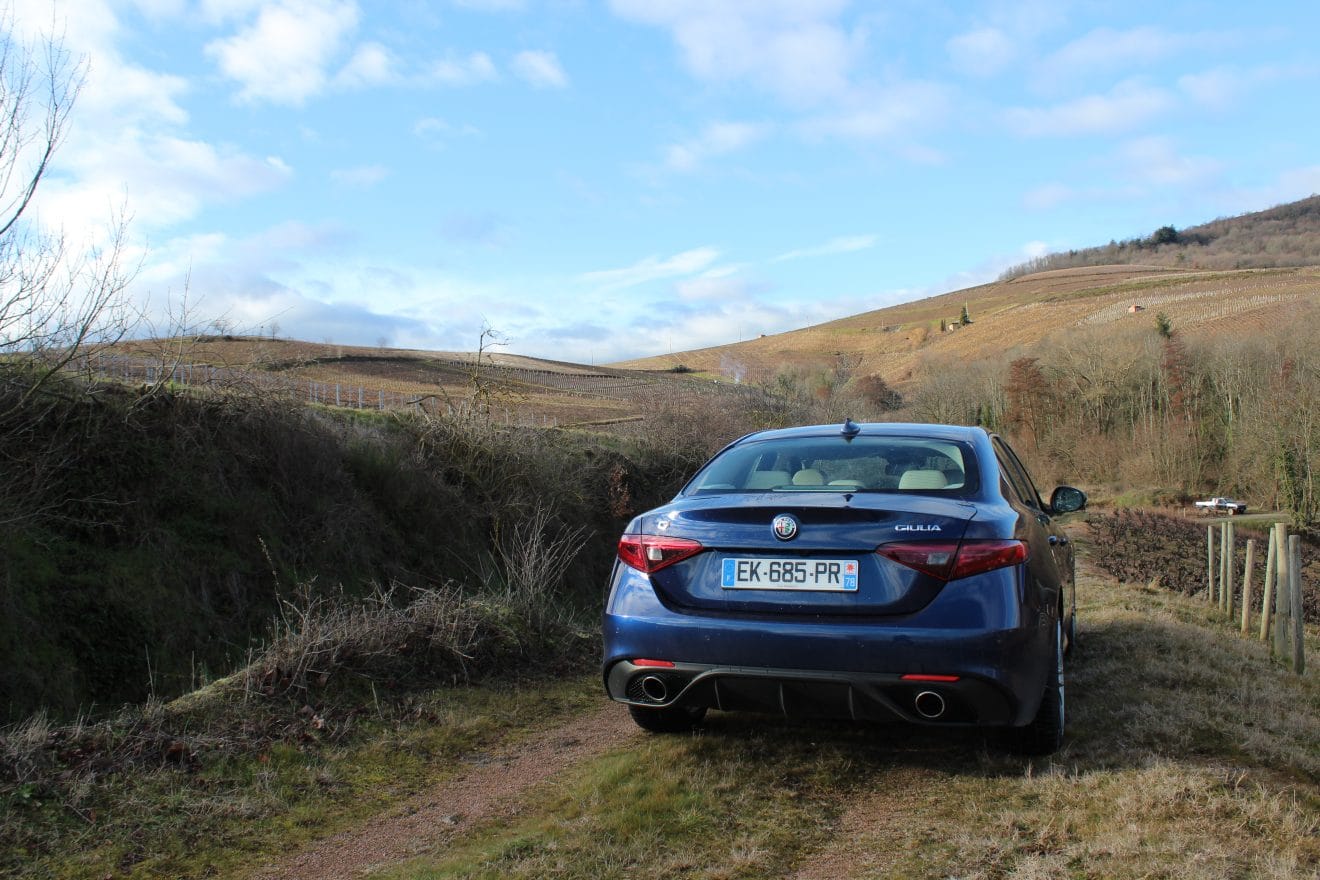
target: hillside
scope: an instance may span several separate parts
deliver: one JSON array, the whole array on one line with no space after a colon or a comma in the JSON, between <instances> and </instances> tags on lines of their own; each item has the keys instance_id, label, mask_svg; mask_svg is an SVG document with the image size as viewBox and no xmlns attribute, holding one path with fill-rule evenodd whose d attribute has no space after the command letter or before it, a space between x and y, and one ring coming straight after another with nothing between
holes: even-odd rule
<instances>
[{"instance_id":1,"label":"hillside","mask_svg":"<svg viewBox=\"0 0 1320 880\"><path fill-rule=\"evenodd\" d=\"M1153 328L1155 314L1164 313L1187 338L1212 338L1249 329L1263 333L1286 322L1299 305L1315 301L1320 290L1320 268L1208 271L1136 265L1087 267L1041 272L876 310L805 328L737 343L618 363L619 368L658 370L681 364L702 374L717 375L735 365L745 369L749 381L767 381L785 366L808 367L831 364L841 356L852 360L855 375L877 374L901 390L920 378L923 358L970 361L1020 350L1085 329L1119 330L1135 325ZM965 304L974 323L941 332L941 322L956 323Z\"/></svg>"},{"instance_id":2,"label":"hillside","mask_svg":"<svg viewBox=\"0 0 1320 880\"><path fill-rule=\"evenodd\" d=\"M746 391L709 382L697 383L671 372L636 371L542 359L503 352L442 352L318 343L290 339L224 334L127 341L101 351L86 363L90 371L115 380L147 383L160 382L281 393L293 400L351 409L422 410L434 415L468 415L477 411L498 423L514 426L557 427L611 427L617 434L662 403L699 395L745 396Z\"/></svg>"},{"instance_id":3,"label":"hillside","mask_svg":"<svg viewBox=\"0 0 1320 880\"><path fill-rule=\"evenodd\" d=\"M1002 280L1039 271L1074 267L1122 264L1141 264L1199 269L1231 269L1303 266L1320 264L1320 196L1314 196L1261 211L1217 220L1180 230L1170 226L1161 227L1148 236L1109 243L1102 246L1049 254L1015 267L1004 273Z\"/></svg>"}]
</instances>

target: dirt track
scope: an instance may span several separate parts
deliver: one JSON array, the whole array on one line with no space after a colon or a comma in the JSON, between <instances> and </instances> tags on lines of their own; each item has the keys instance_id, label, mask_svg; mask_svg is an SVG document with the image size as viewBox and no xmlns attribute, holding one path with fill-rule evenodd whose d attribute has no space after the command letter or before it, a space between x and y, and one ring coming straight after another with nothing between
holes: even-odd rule
<instances>
[{"instance_id":1,"label":"dirt track","mask_svg":"<svg viewBox=\"0 0 1320 880\"><path fill-rule=\"evenodd\" d=\"M264 866L251 876L265 880L346 880L362 876L374 867L389 864L432 851L480 821L503 815L515 815L519 810L518 795L571 766L594 757L641 735L623 706L611 703L588 715L574 718L531 741L483 757L467 770L364 825L321 840L281 862Z\"/></svg>"}]
</instances>

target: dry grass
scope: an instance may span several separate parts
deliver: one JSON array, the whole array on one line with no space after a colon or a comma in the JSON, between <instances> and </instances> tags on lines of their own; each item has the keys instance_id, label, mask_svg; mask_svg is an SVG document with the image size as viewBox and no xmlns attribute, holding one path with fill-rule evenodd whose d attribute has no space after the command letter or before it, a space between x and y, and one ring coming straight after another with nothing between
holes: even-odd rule
<instances>
[{"instance_id":1,"label":"dry grass","mask_svg":"<svg viewBox=\"0 0 1320 880\"><path fill-rule=\"evenodd\" d=\"M587 764L532 796L517 822L490 824L435 856L399 866L386 874L396 878L613 877L977 878L1306 878L1320 873L1320 687L1314 677L1300 679L1273 665L1257 643L1238 639L1195 600L1110 580L1086 570L1081 580L1082 641L1070 671L1071 726L1065 750L1049 759L1031 761L1004 756L965 733L803 722L715 712L703 730L692 737L657 737Z\"/></svg>"},{"instance_id":2,"label":"dry grass","mask_svg":"<svg viewBox=\"0 0 1320 880\"><path fill-rule=\"evenodd\" d=\"M1069 667L1070 730L1064 750L1047 760L1005 757L966 732L810 722L717 712L695 736L646 737L574 766L526 793L497 820L473 824L453 840L440 828L435 856L394 866L387 875L403 878L816 877L1097 878L1305 878L1320 875L1320 678L1295 676L1273 663L1259 642L1241 639L1199 600L1142 585L1123 585L1084 567L1080 580L1081 641ZM64 801L94 820L91 825L60 808L79 831L43 853L21 876L82 876L82 865L106 875L240 876L256 855L345 820L326 817L356 797L380 807L452 767L456 749L473 748L463 724L487 731L501 696L434 723L428 713L454 699L442 692L419 701L418 725L373 733L375 710L359 716L355 734L335 739L352 719L320 709L281 720L290 728L261 747L270 762L222 760L202 734L155 740L154 762L111 785L84 777ZM0 739L0 755L50 754L51 729L40 718ZM6 839L40 849L15 827L33 829L47 808L15 805L12 785ZM152 726L148 717L116 734L125 749L141 748ZM595 678L572 685L578 706L601 699ZM415 718L405 704L384 706L385 719ZM433 727L450 730L443 745L426 739ZM177 742L185 746L180 763L169 763Z\"/></svg>"},{"instance_id":3,"label":"dry grass","mask_svg":"<svg viewBox=\"0 0 1320 880\"><path fill-rule=\"evenodd\" d=\"M624 362L620 366L636 369L666 369L678 361L698 371L720 375L721 363L738 362L747 368L749 381L767 381L785 365L807 367L831 363L839 351L860 358L859 374L876 373L904 393L924 376L923 358L967 362L1000 356L1005 351L1033 346L1054 335L1062 339L1086 327L1122 328L1135 323L1153 328L1156 311L1166 312L1181 333L1213 339L1241 332L1245 322L1271 327L1291 306L1313 297L1320 273L1311 268L1209 272L1141 266L1104 266L1046 272L971 288L800 329L728 345ZM975 323L956 331L939 334L939 319L955 320L966 303ZM1126 310L1133 304L1145 305L1145 311L1130 315Z\"/></svg>"},{"instance_id":4,"label":"dry grass","mask_svg":"<svg viewBox=\"0 0 1320 880\"><path fill-rule=\"evenodd\" d=\"M380 588L359 602L341 595L321 595L304 585L293 600L285 601L277 624L264 648L240 674L246 690L268 697L295 692L302 695L327 685L332 677L350 675L372 680L410 681L466 680L474 674L488 674L533 654L542 665L580 657L593 642L583 630L575 610L563 599L566 575L585 542L586 528L560 528L548 508L536 507L528 517L517 522L498 549L494 564L478 571L480 584L475 588L453 583L431 588Z\"/></svg>"}]
</instances>

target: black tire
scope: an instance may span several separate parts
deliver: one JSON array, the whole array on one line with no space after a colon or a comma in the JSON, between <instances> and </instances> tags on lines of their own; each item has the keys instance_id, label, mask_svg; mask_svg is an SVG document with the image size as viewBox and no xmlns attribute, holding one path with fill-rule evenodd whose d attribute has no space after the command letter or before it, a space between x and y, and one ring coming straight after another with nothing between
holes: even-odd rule
<instances>
[{"instance_id":1,"label":"black tire","mask_svg":"<svg viewBox=\"0 0 1320 880\"><path fill-rule=\"evenodd\" d=\"M1054 645L1055 662L1047 678L1044 692L1037 714L1026 727L1006 729L1003 733L1003 743L1006 749L1017 754L1038 756L1052 754L1062 746L1066 721L1066 699L1063 642L1063 623L1061 619L1056 621Z\"/></svg>"},{"instance_id":2,"label":"black tire","mask_svg":"<svg viewBox=\"0 0 1320 880\"><path fill-rule=\"evenodd\" d=\"M632 719L640 727L652 733L673 733L690 731L700 724L706 714L706 707L692 708L679 706L659 707L647 707L630 705L629 709Z\"/></svg>"}]
</instances>

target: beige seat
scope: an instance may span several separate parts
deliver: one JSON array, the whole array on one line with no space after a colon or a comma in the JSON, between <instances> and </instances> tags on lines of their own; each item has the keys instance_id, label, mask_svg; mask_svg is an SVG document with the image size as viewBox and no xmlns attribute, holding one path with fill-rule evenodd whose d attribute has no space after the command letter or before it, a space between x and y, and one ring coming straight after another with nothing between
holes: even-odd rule
<instances>
[{"instance_id":1,"label":"beige seat","mask_svg":"<svg viewBox=\"0 0 1320 880\"><path fill-rule=\"evenodd\" d=\"M828 484L829 486L838 487L845 487L855 489L859 489L863 487L862 481L853 479L839 479L837 480L831 480Z\"/></svg>"},{"instance_id":2,"label":"beige seat","mask_svg":"<svg viewBox=\"0 0 1320 880\"><path fill-rule=\"evenodd\" d=\"M745 488L753 490L768 489L784 485L789 482L789 475L787 471L781 470L767 470L765 471L754 471L748 476Z\"/></svg>"},{"instance_id":3,"label":"beige seat","mask_svg":"<svg viewBox=\"0 0 1320 880\"><path fill-rule=\"evenodd\" d=\"M825 484L824 474L819 470L812 468L806 468L796 472L793 476L792 480L792 484L796 486L821 486Z\"/></svg>"},{"instance_id":4,"label":"beige seat","mask_svg":"<svg viewBox=\"0 0 1320 880\"><path fill-rule=\"evenodd\" d=\"M898 486L899 490L910 489L941 489L947 487L947 481L943 472L939 470L927 469L912 469L904 472L900 478Z\"/></svg>"}]
</instances>

